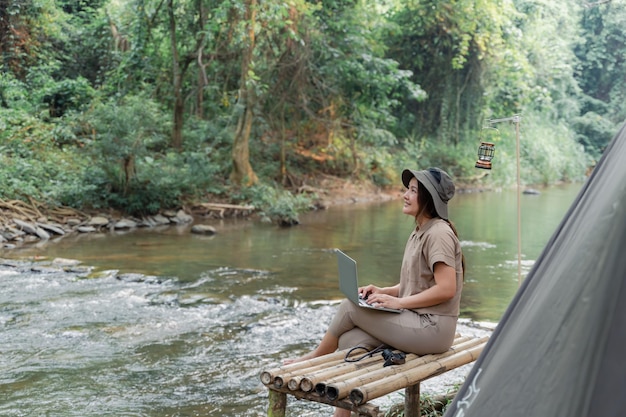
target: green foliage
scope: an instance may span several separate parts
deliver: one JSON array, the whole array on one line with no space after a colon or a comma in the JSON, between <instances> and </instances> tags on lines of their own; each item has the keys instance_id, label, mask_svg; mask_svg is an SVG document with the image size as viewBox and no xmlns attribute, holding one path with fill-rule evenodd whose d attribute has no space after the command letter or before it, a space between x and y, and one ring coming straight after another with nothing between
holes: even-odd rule
<instances>
[{"instance_id":1,"label":"green foliage","mask_svg":"<svg viewBox=\"0 0 626 417\"><path fill-rule=\"evenodd\" d=\"M581 26L583 33L583 38L575 50L580 60L580 84L585 93L595 98L610 102L614 100L624 99L624 79L615 75L624 74L626 38L623 28L626 20L623 4L608 2L596 7L585 8L582 15Z\"/></svg>"},{"instance_id":2,"label":"green foliage","mask_svg":"<svg viewBox=\"0 0 626 417\"><path fill-rule=\"evenodd\" d=\"M352 121L360 137L375 139L376 135L367 134L373 124L379 129L389 129L395 126L396 122L395 110L406 100L421 101L427 97L423 89L411 79L412 72L400 68L399 62L395 59L384 55L386 49L382 36L389 30L376 8L350 3L337 3L335 7L318 14L321 23L328 28L327 37L315 46L315 52L321 63L319 70L321 76L335 84L339 93L342 112Z\"/></svg>"},{"instance_id":3,"label":"green foliage","mask_svg":"<svg viewBox=\"0 0 626 417\"><path fill-rule=\"evenodd\" d=\"M589 157L575 140L573 132L563 123L556 125L544 119L540 114L522 115L520 126L520 174L522 184L539 185L545 185L557 183L563 181L583 181L586 167L590 164ZM493 167L485 181L486 184L505 186L515 184L517 175L516 136L514 124L505 122L495 125L501 134L494 141L496 146L495 155L492 163Z\"/></svg>"},{"instance_id":4,"label":"green foliage","mask_svg":"<svg viewBox=\"0 0 626 417\"><path fill-rule=\"evenodd\" d=\"M394 153L397 164L396 171L399 172L403 169L407 168L416 169L424 169L428 167L439 167L443 169L456 179L463 179L475 175L474 166L476 160L478 141L474 144L467 142L458 145L443 143L425 138L418 140L412 138L403 142L402 147Z\"/></svg>"},{"instance_id":5,"label":"green foliage","mask_svg":"<svg viewBox=\"0 0 626 417\"><path fill-rule=\"evenodd\" d=\"M522 113L522 182L536 184L579 179L590 160L581 150L597 160L625 117L624 63L626 11L613 1L583 8L566 0L543 2L528 0L432 0L384 3L335 0L258 3L256 18L252 21L246 1L136 0L123 2L107 0L8 0L6 18L0 25L0 132L2 191L5 198L31 197L78 207L114 207L139 215L181 205L186 199L228 196L233 134L246 103L254 116L250 137L250 162L265 185L280 180L291 187L313 172L368 179L381 186L397 183L397 173L404 167L440 166L459 179L477 178L474 164L483 120ZM277 187L263 186L237 192L231 199L260 201L264 218L290 223L309 205L304 197L285 194ZM513 126L500 125L494 169L484 182L505 187L515 182L515 143ZM172 150L174 104L182 104L182 143ZM242 78L242 59L251 41L249 29L255 34L248 73ZM248 103L241 102L242 88L250 94Z\"/></svg>"},{"instance_id":6,"label":"green foliage","mask_svg":"<svg viewBox=\"0 0 626 417\"><path fill-rule=\"evenodd\" d=\"M517 21L520 31L519 46L524 55L518 62L523 66L523 72L526 77L523 85L524 109L533 109L543 112L555 120L570 119L578 114L579 108L577 97L580 91L575 75L576 58L573 49L579 39L577 20L579 6L574 2L540 2L523 0L516 2L518 10L523 13ZM515 71L510 67L509 76L514 75ZM502 78L507 76L503 73Z\"/></svg>"},{"instance_id":7,"label":"green foliage","mask_svg":"<svg viewBox=\"0 0 626 417\"><path fill-rule=\"evenodd\" d=\"M276 223L283 226L291 226L299 223L298 213L308 210L312 207L312 199L316 196L309 196L302 194L293 194L287 191L280 189L280 187L260 183L251 187L239 190L240 191L232 194L232 198L236 201L243 203L250 204L256 207L261 218L264 221Z\"/></svg>"},{"instance_id":8,"label":"green foliage","mask_svg":"<svg viewBox=\"0 0 626 417\"><path fill-rule=\"evenodd\" d=\"M626 117L626 80L623 75L626 71L626 35L623 29L626 24L626 10L621 2L607 2L583 9L580 25L582 31L581 40L574 50L579 60L577 76L583 93L581 116L575 119L574 124L578 139L593 156L597 159Z\"/></svg>"},{"instance_id":9,"label":"green foliage","mask_svg":"<svg viewBox=\"0 0 626 417\"><path fill-rule=\"evenodd\" d=\"M56 147L53 139L51 126L42 122L26 112L17 110L0 108L0 185L0 198L7 199L21 199L26 201L30 198L53 205L63 205L68 203L65 197L67 190L73 189L82 192L84 187L81 182L81 174L87 163L75 153L61 150Z\"/></svg>"},{"instance_id":10,"label":"green foliage","mask_svg":"<svg viewBox=\"0 0 626 417\"><path fill-rule=\"evenodd\" d=\"M42 101L48 105L49 117L61 117L69 111L80 111L90 104L96 95L94 90L86 79L80 77L76 79L64 79L58 82L51 82L41 89Z\"/></svg>"},{"instance_id":11,"label":"green foliage","mask_svg":"<svg viewBox=\"0 0 626 417\"><path fill-rule=\"evenodd\" d=\"M499 68L500 62L493 62L501 56L508 65L515 65L515 58L510 52L516 49L508 47L512 25L511 18L517 15L510 2L498 1L453 0L449 1L425 1L400 3L390 12L390 19L395 25L385 38L389 49L388 56L398 61L401 68L409 70L413 73L412 81L422 86L429 98L421 102L405 99L404 110L399 112L400 123L396 131L399 136L415 136L434 137L440 140L458 144L464 135L478 127L491 97L488 82L502 82L494 71ZM511 97L512 103L517 102L518 93Z\"/></svg>"},{"instance_id":12,"label":"green foliage","mask_svg":"<svg viewBox=\"0 0 626 417\"><path fill-rule=\"evenodd\" d=\"M30 101L28 100L29 92L28 86L23 82L15 78L15 76L10 72L0 71L0 109L6 110L11 109L27 112L33 110L33 107ZM0 119L0 123L2 123L2 119Z\"/></svg>"},{"instance_id":13,"label":"green foliage","mask_svg":"<svg viewBox=\"0 0 626 417\"><path fill-rule=\"evenodd\" d=\"M156 172L151 172L153 153L164 149L168 138L166 132L167 125L157 103L143 96L129 96L119 101L111 100L94 106L92 110L84 114L83 118L86 131L91 133L91 138L87 142L86 151L93 161L94 171L104 176L99 185L109 190L111 203L114 207L122 209L134 214L152 214L160 209L162 202L170 203L176 200L176 192L159 196L159 193L168 189L162 176L153 176ZM150 204L153 198L157 200Z\"/></svg>"},{"instance_id":14,"label":"green foliage","mask_svg":"<svg viewBox=\"0 0 626 417\"><path fill-rule=\"evenodd\" d=\"M580 116L572 119L572 126L576 132L577 141L583 145L585 150L595 159L599 158L610 141L615 135L619 129L619 125L611 122L608 118L592 111L590 111Z\"/></svg>"},{"instance_id":15,"label":"green foliage","mask_svg":"<svg viewBox=\"0 0 626 417\"><path fill-rule=\"evenodd\" d=\"M387 149L381 149L378 147L369 147L363 149L361 153L364 166L363 172L372 183L381 187L388 187L397 183L395 180L400 169L396 165L397 162L395 156Z\"/></svg>"},{"instance_id":16,"label":"green foliage","mask_svg":"<svg viewBox=\"0 0 626 417\"><path fill-rule=\"evenodd\" d=\"M563 123L558 125L542 122L540 117L534 116L528 116L529 128L524 130L523 139L520 146L524 165L521 175L525 183L532 184L547 185L562 182L575 182L583 180L586 167L590 165L590 158L585 154L582 146L577 143L571 130Z\"/></svg>"}]
</instances>

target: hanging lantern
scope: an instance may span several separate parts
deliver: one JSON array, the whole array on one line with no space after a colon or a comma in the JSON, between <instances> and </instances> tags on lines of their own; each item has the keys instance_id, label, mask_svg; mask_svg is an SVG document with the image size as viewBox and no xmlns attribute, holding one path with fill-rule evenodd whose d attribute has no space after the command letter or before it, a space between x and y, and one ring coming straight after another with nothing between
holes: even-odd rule
<instances>
[{"instance_id":1,"label":"hanging lantern","mask_svg":"<svg viewBox=\"0 0 626 417\"><path fill-rule=\"evenodd\" d=\"M491 160L493 159L495 151L495 144L488 142L481 142L478 151L478 159L475 166L477 168L486 169L490 170L492 167Z\"/></svg>"}]
</instances>

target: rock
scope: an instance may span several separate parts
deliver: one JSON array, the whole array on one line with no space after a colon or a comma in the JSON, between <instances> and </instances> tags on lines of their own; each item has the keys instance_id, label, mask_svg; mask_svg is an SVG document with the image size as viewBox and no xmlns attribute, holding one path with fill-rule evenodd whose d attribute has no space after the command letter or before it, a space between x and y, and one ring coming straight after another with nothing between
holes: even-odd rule
<instances>
[{"instance_id":1,"label":"rock","mask_svg":"<svg viewBox=\"0 0 626 417\"><path fill-rule=\"evenodd\" d=\"M116 278L121 281L133 283L145 283L160 284L162 280L158 277L154 276L147 276L142 274L136 273L125 273L123 274L119 274Z\"/></svg>"},{"instance_id":2,"label":"rock","mask_svg":"<svg viewBox=\"0 0 626 417\"><path fill-rule=\"evenodd\" d=\"M77 226L83 222L80 219L76 218L71 218L66 220L67 225L71 227L76 226Z\"/></svg>"},{"instance_id":3,"label":"rock","mask_svg":"<svg viewBox=\"0 0 626 417\"><path fill-rule=\"evenodd\" d=\"M52 264L56 266L66 267L69 266L76 266L80 264L81 262L77 260L64 258L55 258L52 260Z\"/></svg>"},{"instance_id":4,"label":"rock","mask_svg":"<svg viewBox=\"0 0 626 417\"><path fill-rule=\"evenodd\" d=\"M95 232L96 230L96 228L92 226L81 226L77 228L77 231L81 233L88 233Z\"/></svg>"},{"instance_id":5,"label":"rock","mask_svg":"<svg viewBox=\"0 0 626 417\"><path fill-rule=\"evenodd\" d=\"M203 225L199 224L201 225L196 225L192 226L191 231L191 233L199 234L210 235L216 234L216 229L213 227L209 225Z\"/></svg>"},{"instance_id":6,"label":"rock","mask_svg":"<svg viewBox=\"0 0 626 417\"><path fill-rule=\"evenodd\" d=\"M35 235L41 239L49 239L50 237L49 233L37 226L27 222L17 219L13 219L14 223L19 226L22 230L31 235Z\"/></svg>"},{"instance_id":7,"label":"rock","mask_svg":"<svg viewBox=\"0 0 626 417\"><path fill-rule=\"evenodd\" d=\"M21 230L9 225L7 225L6 230L7 230L15 234L24 235L25 233L25 232Z\"/></svg>"},{"instance_id":8,"label":"rock","mask_svg":"<svg viewBox=\"0 0 626 417\"><path fill-rule=\"evenodd\" d=\"M152 218L157 224L162 225L169 224L170 222L170 220L166 217L160 214L158 214L152 217Z\"/></svg>"},{"instance_id":9,"label":"rock","mask_svg":"<svg viewBox=\"0 0 626 417\"><path fill-rule=\"evenodd\" d=\"M87 223L88 226L100 227L105 226L109 224L109 219L99 216L95 216L97 217L92 217Z\"/></svg>"},{"instance_id":10,"label":"rock","mask_svg":"<svg viewBox=\"0 0 626 417\"><path fill-rule=\"evenodd\" d=\"M23 231L26 233L31 234L36 234L36 226L18 219L13 219L14 223Z\"/></svg>"},{"instance_id":11,"label":"rock","mask_svg":"<svg viewBox=\"0 0 626 417\"><path fill-rule=\"evenodd\" d=\"M122 219L115 223L114 228L115 229L129 229L137 227L137 223L135 221L128 219Z\"/></svg>"},{"instance_id":12,"label":"rock","mask_svg":"<svg viewBox=\"0 0 626 417\"><path fill-rule=\"evenodd\" d=\"M15 240L27 234L23 231L10 226L7 226L5 230L6 233L5 236L8 240Z\"/></svg>"},{"instance_id":13,"label":"rock","mask_svg":"<svg viewBox=\"0 0 626 417\"><path fill-rule=\"evenodd\" d=\"M528 195L540 195L540 191L535 189L530 188L523 190L523 194Z\"/></svg>"},{"instance_id":14,"label":"rock","mask_svg":"<svg viewBox=\"0 0 626 417\"><path fill-rule=\"evenodd\" d=\"M183 210L179 210L176 214L175 219L179 220L179 223L189 223L193 221L193 216L192 216L188 214Z\"/></svg>"},{"instance_id":15,"label":"rock","mask_svg":"<svg viewBox=\"0 0 626 417\"><path fill-rule=\"evenodd\" d=\"M153 227L157 225L153 218L151 217L142 217L138 223L138 227Z\"/></svg>"},{"instance_id":16,"label":"rock","mask_svg":"<svg viewBox=\"0 0 626 417\"><path fill-rule=\"evenodd\" d=\"M48 223L36 223L38 224L36 225L45 230L53 233L59 235L64 235L65 233L61 225Z\"/></svg>"}]
</instances>

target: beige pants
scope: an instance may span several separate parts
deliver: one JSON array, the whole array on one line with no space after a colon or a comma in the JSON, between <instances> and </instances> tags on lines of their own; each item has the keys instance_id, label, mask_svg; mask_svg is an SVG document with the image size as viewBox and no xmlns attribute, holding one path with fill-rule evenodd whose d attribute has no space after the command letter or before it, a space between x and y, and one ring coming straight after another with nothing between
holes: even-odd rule
<instances>
[{"instance_id":1,"label":"beige pants","mask_svg":"<svg viewBox=\"0 0 626 417\"><path fill-rule=\"evenodd\" d=\"M453 342L456 330L457 317L428 314L419 314L410 310L406 310L398 314L359 307L346 299L341 303L338 311L332 320L328 330L333 335L339 338L339 349L344 349L359 346L374 348L383 344L408 353L414 353L420 355L432 353L440 353L449 349Z\"/></svg>"}]
</instances>

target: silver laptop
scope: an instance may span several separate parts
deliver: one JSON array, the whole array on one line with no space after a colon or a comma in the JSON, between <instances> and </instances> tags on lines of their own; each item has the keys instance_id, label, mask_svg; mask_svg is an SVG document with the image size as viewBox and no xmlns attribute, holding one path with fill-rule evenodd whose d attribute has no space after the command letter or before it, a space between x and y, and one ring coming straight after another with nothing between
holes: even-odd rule
<instances>
[{"instance_id":1,"label":"silver laptop","mask_svg":"<svg viewBox=\"0 0 626 417\"><path fill-rule=\"evenodd\" d=\"M369 304L359 295L358 290L357 268L356 261L338 249L334 249L338 259L339 285L341 290L348 299L360 307L396 313L400 313L403 310L382 307L378 307Z\"/></svg>"}]
</instances>

